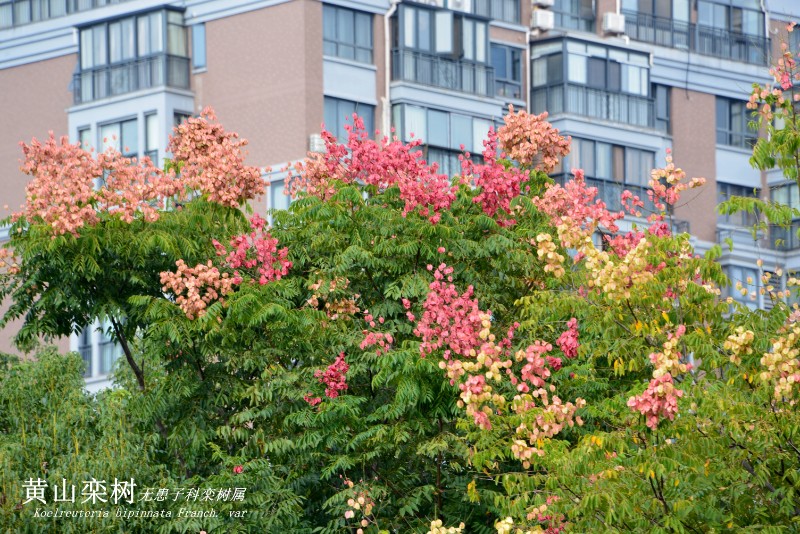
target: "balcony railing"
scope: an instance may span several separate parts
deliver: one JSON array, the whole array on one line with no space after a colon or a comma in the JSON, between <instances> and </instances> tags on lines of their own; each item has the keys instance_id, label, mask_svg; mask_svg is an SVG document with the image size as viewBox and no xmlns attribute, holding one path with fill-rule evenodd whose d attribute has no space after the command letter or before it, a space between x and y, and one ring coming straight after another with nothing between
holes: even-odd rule
<instances>
[{"instance_id":1,"label":"balcony railing","mask_svg":"<svg viewBox=\"0 0 800 534\"><path fill-rule=\"evenodd\" d=\"M473 13L482 16L507 22L519 24L521 22L520 17L520 0L474 0L473 5Z\"/></svg>"},{"instance_id":2,"label":"balcony railing","mask_svg":"<svg viewBox=\"0 0 800 534\"><path fill-rule=\"evenodd\" d=\"M800 221L795 221L788 227L784 227L775 225L771 225L769 229L769 236L768 245L771 249L778 250L793 250L800 249L800 239L797 234L800 229Z\"/></svg>"},{"instance_id":3,"label":"balcony railing","mask_svg":"<svg viewBox=\"0 0 800 534\"><path fill-rule=\"evenodd\" d=\"M648 195L649 188L642 186L631 184L623 184L608 180L586 177L585 182L587 186L597 188L598 192L595 198L603 201L609 211L616 212L623 210L621 198L624 191L627 190L640 198L645 204L642 209L642 213L644 217L655 211L655 207ZM570 174L562 174L552 176L555 181L562 185L574 177ZM684 221L677 221L676 228L680 222L682 230L675 229L676 232L683 231L688 231L688 223Z\"/></svg>"},{"instance_id":4,"label":"balcony railing","mask_svg":"<svg viewBox=\"0 0 800 534\"><path fill-rule=\"evenodd\" d=\"M539 113L546 111L552 115L559 113L569 113L647 128L654 128L654 99L641 96L602 90L574 84L567 84L535 89L532 92L532 107L534 112Z\"/></svg>"},{"instance_id":5,"label":"balcony railing","mask_svg":"<svg viewBox=\"0 0 800 534\"><path fill-rule=\"evenodd\" d=\"M694 24L632 11L624 11L626 26L626 33L631 39L673 48L688 50L699 54L729 59L742 62L764 65L769 64L769 38Z\"/></svg>"},{"instance_id":6,"label":"balcony railing","mask_svg":"<svg viewBox=\"0 0 800 534\"><path fill-rule=\"evenodd\" d=\"M556 28L569 29L587 32L594 32L594 18L586 18L568 11L560 11L554 8L554 23Z\"/></svg>"},{"instance_id":7,"label":"balcony railing","mask_svg":"<svg viewBox=\"0 0 800 534\"><path fill-rule=\"evenodd\" d=\"M393 50L392 59L392 80L401 80L488 97L493 97L495 93L494 84L494 69L486 65L464 61L459 61L444 57L403 50Z\"/></svg>"},{"instance_id":8,"label":"balcony railing","mask_svg":"<svg viewBox=\"0 0 800 534\"><path fill-rule=\"evenodd\" d=\"M186 89L190 88L190 58L161 54L141 59L84 70L74 75L73 80L74 104L80 104L112 96L133 92L139 90L162 86Z\"/></svg>"},{"instance_id":9,"label":"balcony railing","mask_svg":"<svg viewBox=\"0 0 800 534\"><path fill-rule=\"evenodd\" d=\"M88 10L107 5L120 3L128 0L0 0L0 29L18 26L68 15L74 13Z\"/></svg>"}]
</instances>

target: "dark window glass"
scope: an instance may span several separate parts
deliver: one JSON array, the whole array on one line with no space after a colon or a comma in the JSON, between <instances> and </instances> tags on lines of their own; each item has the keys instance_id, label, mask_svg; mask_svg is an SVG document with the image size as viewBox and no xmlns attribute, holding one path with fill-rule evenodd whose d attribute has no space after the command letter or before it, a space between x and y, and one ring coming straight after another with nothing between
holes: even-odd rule
<instances>
[{"instance_id":1,"label":"dark window glass","mask_svg":"<svg viewBox=\"0 0 800 534\"><path fill-rule=\"evenodd\" d=\"M324 116L325 128L333 134L340 143L346 143L348 135L345 125L353 125L353 113L357 114L364 122L365 129L371 137L374 133L374 116L375 106L326 96L324 99Z\"/></svg>"},{"instance_id":2,"label":"dark window glass","mask_svg":"<svg viewBox=\"0 0 800 534\"><path fill-rule=\"evenodd\" d=\"M323 54L330 56L339 57L365 63L373 63L373 40L372 15L354 10L328 5L323 5Z\"/></svg>"}]
</instances>

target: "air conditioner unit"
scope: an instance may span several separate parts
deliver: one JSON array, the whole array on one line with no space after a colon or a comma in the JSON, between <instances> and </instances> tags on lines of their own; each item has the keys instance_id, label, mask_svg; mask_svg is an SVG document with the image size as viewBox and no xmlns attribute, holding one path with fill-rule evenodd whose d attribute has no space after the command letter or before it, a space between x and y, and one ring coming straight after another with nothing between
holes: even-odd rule
<instances>
[{"instance_id":1,"label":"air conditioner unit","mask_svg":"<svg viewBox=\"0 0 800 534\"><path fill-rule=\"evenodd\" d=\"M603 30L605 33L616 34L625 34L625 16L622 14L610 12L605 12L603 19Z\"/></svg>"},{"instance_id":2,"label":"air conditioner unit","mask_svg":"<svg viewBox=\"0 0 800 534\"><path fill-rule=\"evenodd\" d=\"M468 13L472 13L472 0L448 0L448 8L454 11L458 11Z\"/></svg>"},{"instance_id":3,"label":"air conditioner unit","mask_svg":"<svg viewBox=\"0 0 800 534\"><path fill-rule=\"evenodd\" d=\"M326 151L325 143L320 134L311 134L309 138L309 152L313 152L322 153Z\"/></svg>"},{"instance_id":4,"label":"air conditioner unit","mask_svg":"<svg viewBox=\"0 0 800 534\"><path fill-rule=\"evenodd\" d=\"M531 24L532 28L544 31L551 30L554 28L554 13L551 11L543 10L539 9L532 12Z\"/></svg>"},{"instance_id":5,"label":"air conditioner unit","mask_svg":"<svg viewBox=\"0 0 800 534\"><path fill-rule=\"evenodd\" d=\"M543 7L553 7L554 5L554 1L556 0L533 0L533 4L534 6Z\"/></svg>"}]
</instances>

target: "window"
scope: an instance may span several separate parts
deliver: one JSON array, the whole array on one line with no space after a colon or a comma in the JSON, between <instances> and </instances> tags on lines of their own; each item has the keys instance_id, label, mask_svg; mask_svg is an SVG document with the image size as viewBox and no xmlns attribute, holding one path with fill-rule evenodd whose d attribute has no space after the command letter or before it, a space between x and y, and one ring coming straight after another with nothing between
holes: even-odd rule
<instances>
[{"instance_id":1,"label":"window","mask_svg":"<svg viewBox=\"0 0 800 534\"><path fill-rule=\"evenodd\" d=\"M325 55L344 58L364 63L373 63L373 38L372 15L370 14L330 5L323 5L323 47Z\"/></svg>"},{"instance_id":2,"label":"window","mask_svg":"<svg viewBox=\"0 0 800 534\"><path fill-rule=\"evenodd\" d=\"M478 15L507 22L515 23L519 24L521 20L520 9L520 4L519 0L474 0L474 8L473 12Z\"/></svg>"},{"instance_id":3,"label":"window","mask_svg":"<svg viewBox=\"0 0 800 534\"><path fill-rule=\"evenodd\" d=\"M205 24L197 24L192 26L192 65L194 69L202 69L206 68L206 47Z\"/></svg>"},{"instance_id":4,"label":"window","mask_svg":"<svg viewBox=\"0 0 800 534\"><path fill-rule=\"evenodd\" d=\"M92 355L93 351L92 344L92 331L90 327L87 327L82 329L78 337L78 351L80 354L85 365L84 373L84 377L92 377Z\"/></svg>"},{"instance_id":5,"label":"window","mask_svg":"<svg viewBox=\"0 0 800 534\"><path fill-rule=\"evenodd\" d=\"M484 149L483 142L487 138L489 129L492 125L491 120L405 104L393 105L393 124L400 138L406 141L419 138L427 145L459 152L463 149L479 155Z\"/></svg>"},{"instance_id":6,"label":"window","mask_svg":"<svg viewBox=\"0 0 800 534\"><path fill-rule=\"evenodd\" d=\"M105 151L108 147L120 151L125 157L134 157L138 155L138 132L136 119L130 119L130 120L100 125L101 151Z\"/></svg>"},{"instance_id":7,"label":"window","mask_svg":"<svg viewBox=\"0 0 800 534\"><path fill-rule=\"evenodd\" d=\"M756 36L764 36L764 14L759 10L730 6L705 0L698 0L698 25Z\"/></svg>"},{"instance_id":8,"label":"window","mask_svg":"<svg viewBox=\"0 0 800 534\"><path fill-rule=\"evenodd\" d=\"M496 95L504 97L518 99L522 98L521 69L521 64L522 50L512 47L493 43L491 46L491 63L495 70L495 79Z\"/></svg>"},{"instance_id":9,"label":"window","mask_svg":"<svg viewBox=\"0 0 800 534\"><path fill-rule=\"evenodd\" d=\"M594 9L593 0L555 0L553 8L555 16L555 26L560 28L573 29L589 32L594 31Z\"/></svg>"},{"instance_id":10,"label":"window","mask_svg":"<svg viewBox=\"0 0 800 534\"><path fill-rule=\"evenodd\" d=\"M655 125L657 129L667 134L671 134L671 126L670 122L671 110L670 97L671 99L671 87L657 84L653 84L651 92L655 98Z\"/></svg>"},{"instance_id":11,"label":"window","mask_svg":"<svg viewBox=\"0 0 800 534\"><path fill-rule=\"evenodd\" d=\"M98 346L100 354L100 374L109 374L113 369L114 364L121 354L121 346L113 341L109 333L112 323L108 320L104 320L101 324L99 345Z\"/></svg>"},{"instance_id":12,"label":"window","mask_svg":"<svg viewBox=\"0 0 800 534\"><path fill-rule=\"evenodd\" d=\"M571 152L564 160L562 167L565 171L570 171L574 168L583 169L587 178L597 178L627 184L647 187L651 172L654 167L655 153L651 151L579 138L573 138Z\"/></svg>"},{"instance_id":13,"label":"window","mask_svg":"<svg viewBox=\"0 0 800 534\"><path fill-rule=\"evenodd\" d=\"M729 199L733 196L759 198L759 191L755 188L717 182L717 204L721 203ZM738 226L751 227L757 222L757 218L755 214L747 212L739 212L728 215L717 213L717 224L725 224Z\"/></svg>"},{"instance_id":14,"label":"window","mask_svg":"<svg viewBox=\"0 0 800 534\"><path fill-rule=\"evenodd\" d=\"M165 84L175 87L189 88L187 37L181 13L170 11L159 11L97 24L80 30L80 72L75 75L75 104Z\"/></svg>"},{"instance_id":15,"label":"window","mask_svg":"<svg viewBox=\"0 0 800 534\"><path fill-rule=\"evenodd\" d=\"M93 144L91 141L91 128L85 127L78 130L78 139L80 143L82 148L87 151L93 149Z\"/></svg>"},{"instance_id":16,"label":"window","mask_svg":"<svg viewBox=\"0 0 800 534\"><path fill-rule=\"evenodd\" d=\"M145 115L145 150L144 155L150 158L154 165L158 166L159 162L158 152L159 146L159 132L158 117L154 112L149 114Z\"/></svg>"},{"instance_id":17,"label":"window","mask_svg":"<svg viewBox=\"0 0 800 534\"><path fill-rule=\"evenodd\" d=\"M281 179L282 180L274 180L270 182L269 191L270 205L270 209L274 209L285 210L289 207L291 200L290 196L285 192L285 180Z\"/></svg>"},{"instance_id":18,"label":"window","mask_svg":"<svg viewBox=\"0 0 800 534\"><path fill-rule=\"evenodd\" d=\"M533 79L532 83L534 87L556 84L563 82L563 53L558 53L538 58L533 61Z\"/></svg>"},{"instance_id":19,"label":"window","mask_svg":"<svg viewBox=\"0 0 800 534\"><path fill-rule=\"evenodd\" d=\"M364 122L365 129L371 137L374 133L374 118L375 106L326 96L324 99L324 120L325 128L333 134L341 143L345 143L348 138L348 134L344 126L353 123L353 114L356 113Z\"/></svg>"},{"instance_id":20,"label":"window","mask_svg":"<svg viewBox=\"0 0 800 534\"><path fill-rule=\"evenodd\" d=\"M726 293L736 301L747 306L751 309L757 309L757 297L759 293L759 288L760 276L756 269L738 266L730 265L723 269L730 282L731 285L726 288Z\"/></svg>"},{"instance_id":21,"label":"window","mask_svg":"<svg viewBox=\"0 0 800 534\"><path fill-rule=\"evenodd\" d=\"M716 97L716 117L717 143L720 144L750 149L754 146L757 140L757 132L749 128L750 118L753 112L746 108L746 103L742 101L731 100L723 97Z\"/></svg>"},{"instance_id":22,"label":"window","mask_svg":"<svg viewBox=\"0 0 800 534\"><path fill-rule=\"evenodd\" d=\"M173 126L177 126L181 124L187 120L192 117L191 113L176 111L173 115Z\"/></svg>"}]
</instances>

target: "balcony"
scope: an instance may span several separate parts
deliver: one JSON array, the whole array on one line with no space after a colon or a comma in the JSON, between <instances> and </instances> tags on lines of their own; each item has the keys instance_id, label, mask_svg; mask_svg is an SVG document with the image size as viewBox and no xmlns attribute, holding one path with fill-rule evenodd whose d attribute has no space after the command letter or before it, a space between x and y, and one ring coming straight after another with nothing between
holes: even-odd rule
<instances>
[{"instance_id":1,"label":"balcony","mask_svg":"<svg viewBox=\"0 0 800 534\"><path fill-rule=\"evenodd\" d=\"M782 250L787 251L800 249L800 239L797 234L800 229L800 221L795 221L788 227L784 227L776 225L770 225L769 230L769 238L767 246L774 250Z\"/></svg>"},{"instance_id":2,"label":"balcony","mask_svg":"<svg viewBox=\"0 0 800 534\"><path fill-rule=\"evenodd\" d=\"M568 113L646 128L655 128L655 123L654 119L655 107L654 99L636 95L607 91L576 84L567 84L533 89L532 94L532 108L535 113L546 111L551 115L562 113Z\"/></svg>"},{"instance_id":3,"label":"balcony","mask_svg":"<svg viewBox=\"0 0 800 534\"><path fill-rule=\"evenodd\" d=\"M487 65L476 63L455 60L445 57L395 49L392 53L392 80L400 80L472 94L484 97L494 97L495 93L494 83L494 69Z\"/></svg>"},{"instance_id":4,"label":"balcony","mask_svg":"<svg viewBox=\"0 0 800 534\"><path fill-rule=\"evenodd\" d=\"M160 54L132 61L88 69L75 74L73 78L73 91L74 101L76 105L140 90L163 86L182 89L190 89L190 62L189 58L165 54Z\"/></svg>"},{"instance_id":5,"label":"balcony","mask_svg":"<svg viewBox=\"0 0 800 534\"><path fill-rule=\"evenodd\" d=\"M595 31L595 21L594 17L588 18L569 11L560 11L557 9L553 9L554 15L554 23L556 28L566 29L592 33Z\"/></svg>"},{"instance_id":6,"label":"balcony","mask_svg":"<svg viewBox=\"0 0 800 534\"><path fill-rule=\"evenodd\" d=\"M644 203L642 211L644 217L656 211L653 202L649 199L648 194L649 188L642 186L631 184L623 184L618 182L588 177L586 177L585 182L587 186L597 188L598 192L595 198L604 202L609 211L616 212L623 210L621 199L622 194L626 189L640 198ZM570 174L568 175L563 173L551 176L555 181L562 185L574 177ZM684 221L676 221L676 232L688 231L688 222Z\"/></svg>"},{"instance_id":7,"label":"balcony","mask_svg":"<svg viewBox=\"0 0 800 534\"><path fill-rule=\"evenodd\" d=\"M699 54L759 65L769 65L770 42L768 38L694 24L632 11L624 11L626 26L626 34L632 39L656 44L661 46L692 51Z\"/></svg>"}]
</instances>

